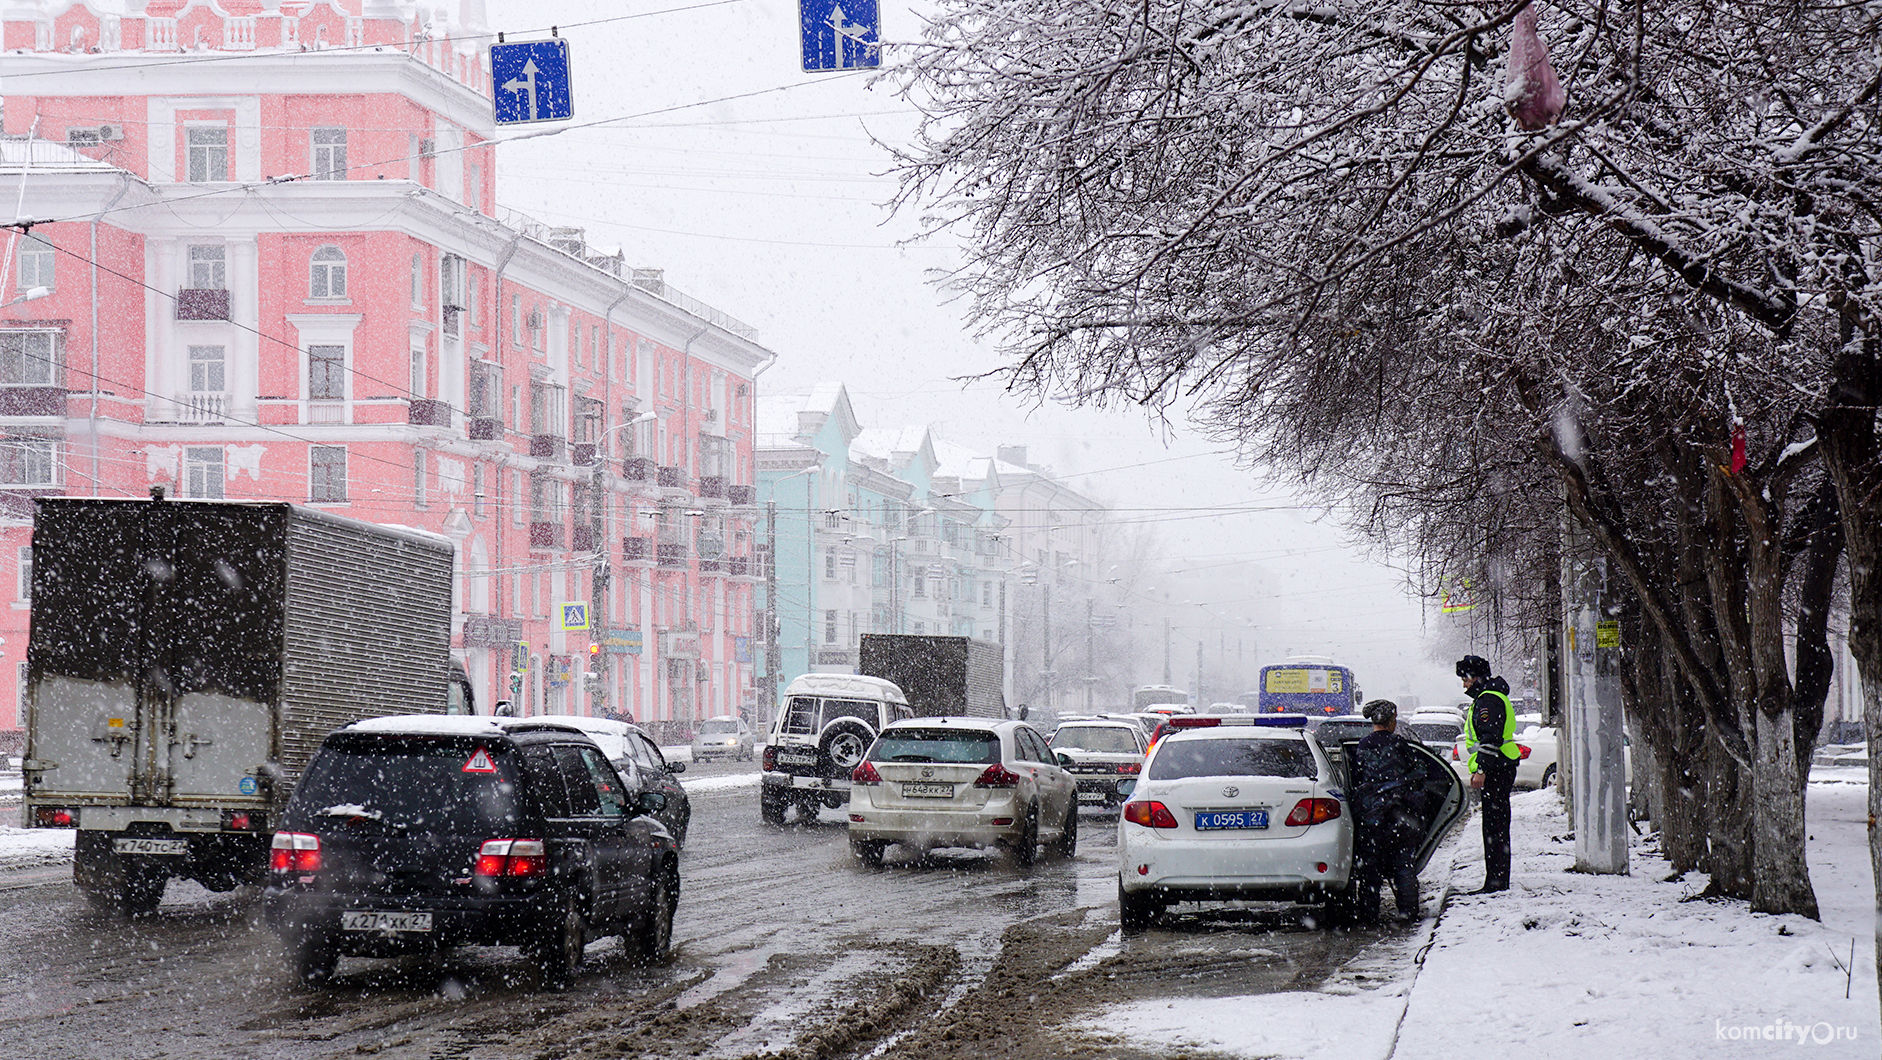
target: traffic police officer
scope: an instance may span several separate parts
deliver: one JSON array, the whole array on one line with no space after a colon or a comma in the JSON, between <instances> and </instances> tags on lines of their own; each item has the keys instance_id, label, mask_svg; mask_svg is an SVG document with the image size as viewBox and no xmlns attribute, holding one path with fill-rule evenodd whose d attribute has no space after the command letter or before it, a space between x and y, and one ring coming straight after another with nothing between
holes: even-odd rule
<instances>
[{"instance_id":1,"label":"traffic police officer","mask_svg":"<svg viewBox=\"0 0 1882 1060\"><path fill-rule=\"evenodd\" d=\"M1469 654L1457 662L1456 671L1472 701L1465 720L1466 745L1470 753L1468 761L1471 787L1480 791L1485 869L1485 884L1474 893L1493 893L1509 889L1511 850L1510 829L1511 817L1510 798L1521 750L1514 740L1515 714L1506 680L1492 675L1491 665L1484 658Z\"/></svg>"}]
</instances>

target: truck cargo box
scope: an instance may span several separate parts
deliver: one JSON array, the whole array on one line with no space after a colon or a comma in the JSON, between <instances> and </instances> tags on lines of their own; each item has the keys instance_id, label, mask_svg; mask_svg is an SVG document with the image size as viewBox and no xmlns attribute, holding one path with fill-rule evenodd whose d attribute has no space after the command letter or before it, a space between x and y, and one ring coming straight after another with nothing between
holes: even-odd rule
<instances>
[{"instance_id":1,"label":"truck cargo box","mask_svg":"<svg viewBox=\"0 0 1882 1060\"><path fill-rule=\"evenodd\" d=\"M887 679L902 689L912 710L919 716L958 716L1005 717L1006 711L1003 690L1004 663L1002 645L967 637L893 634L861 634L858 671L862 674Z\"/></svg>"}]
</instances>

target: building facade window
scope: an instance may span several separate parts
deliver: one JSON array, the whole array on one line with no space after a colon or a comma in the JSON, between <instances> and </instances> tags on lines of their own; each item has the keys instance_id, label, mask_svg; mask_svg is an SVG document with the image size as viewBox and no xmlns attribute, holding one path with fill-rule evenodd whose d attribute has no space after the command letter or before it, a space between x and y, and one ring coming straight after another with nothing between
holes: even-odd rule
<instances>
[{"instance_id":1,"label":"building facade window","mask_svg":"<svg viewBox=\"0 0 1882 1060\"><path fill-rule=\"evenodd\" d=\"M29 233L21 238L18 255L17 286L22 291L37 287L51 288L55 286L55 252L52 246L40 238Z\"/></svg>"},{"instance_id":2,"label":"building facade window","mask_svg":"<svg viewBox=\"0 0 1882 1060\"><path fill-rule=\"evenodd\" d=\"M220 345L192 345L188 347L189 365L189 389L193 394L223 393L226 388L226 348Z\"/></svg>"},{"instance_id":3,"label":"building facade window","mask_svg":"<svg viewBox=\"0 0 1882 1060\"><path fill-rule=\"evenodd\" d=\"M33 551L31 546L23 546L18 549L18 598L22 601L29 601L32 597Z\"/></svg>"},{"instance_id":4,"label":"building facade window","mask_svg":"<svg viewBox=\"0 0 1882 1060\"><path fill-rule=\"evenodd\" d=\"M481 463L475 463L472 469L473 474L472 487L473 516L477 518L484 518L486 513L485 508L485 469Z\"/></svg>"},{"instance_id":5,"label":"building facade window","mask_svg":"<svg viewBox=\"0 0 1882 1060\"><path fill-rule=\"evenodd\" d=\"M421 254L415 253L412 258L411 265L410 285L411 289L411 304L414 309L422 310L424 303L423 263Z\"/></svg>"},{"instance_id":6,"label":"building facade window","mask_svg":"<svg viewBox=\"0 0 1882 1060\"><path fill-rule=\"evenodd\" d=\"M30 436L0 437L0 485L13 486L49 486L58 484L59 444L56 439Z\"/></svg>"},{"instance_id":7,"label":"building facade window","mask_svg":"<svg viewBox=\"0 0 1882 1060\"><path fill-rule=\"evenodd\" d=\"M0 386L55 386L62 378L58 372L62 333L50 330L0 330Z\"/></svg>"},{"instance_id":8,"label":"building facade window","mask_svg":"<svg viewBox=\"0 0 1882 1060\"><path fill-rule=\"evenodd\" d=\"M837 553L835 549L826 549L824 555L824 579L834 581L837 577L837 568L838 564Z\"/></svg>"},{"instance_id":9,"label":"building facade window","mask_svg":"<svg viewBox=\"0 0 1882 1060\"><path fill-rule=\"evenodd\" d=\"M427 482L428 452L421 448L414 451L413 499L415 507L422 509L428 507Z\"/></svg>"},{"instance_id":10,"label":"building facade window","mask_svg":"<svg viewBox=\"0 0 1882 1060\"><path fill-rule=\"evenodd\" d=\"M342 299L347 297L347 260L344 254L337 246L327 245L319 248L313 253L310 264L309 299Z\"/></svg>"},{"instance_id":11,"label":"building facade window","mask_svg":"<svg viewBox=\"0 0 1882 1060\"><path fill-rule=\"evenodd\" d=\"M409 383L411 396L415 398L424 398L427 392L428 360L427 352L422 347L411 350Z\"/></svg>"},{"instance_id":12,"label":"building facade window","mask_svg":"<svg viewBox=\"0 0 1882 1060\"><path fill-rule=\"evenodd\" d=\"M184 454L184 485L185 496L195 499L224 499L224 450L220 447L186 447Z\"/></svg>"},{"instance_id":13,"label":"building facade window","mask_svg":"<svg viewBox=\"0 0 1882 1060\"><path fill-rule=\"evenodd\" d=\"M314 180L346 180L348 176L347 151L347 129L327 127L311 129L311 174Z\"/></svg>"},{"instance_id":14,"label":"building facade window","mask_svg":"<svg viewBox=\"0 0 1882 1060\"><path fill-rule=\"evenodd\" d=\"M226 251L224 245L211 245L192 245L188 247L188 288L200 290L227 290Z\"/></svg>"},{"instance_id":15,"label":"building facade window","mask_svg":"<svg viewBox=\"0 0 1882 1060\"><path fill-rule=\"evenodd\" d=\"M347 449L342 446L315 446L310 449L309 499L314 503L344 503L347 499Z\"/></svg>"},{"instance_id":16,"label":"building facade window","mask_svg":"<svg viewBox=\"0 0 1882 1060\"><path fill-rule=\"evenodd\" d=\"M308 347L309 379L309 398L315 400L343 400L345 395L344 364L345 347L336 345L314 345Z\"/></svg>"},{"instance_id":17,"label":"building facade window","mask_svg":"<svg viewBox=\"0 0 1882 1060\"><path fill-rule=\"evenodd\" d=\"M186 129L186 179L191 183L228 181L228 130L226 125L190 127Z\"/></svg>"},{"instance_id":18,"label":"building facade window","mask_svg":"<svg viewBox=\"0 0 1882 1060\"><path fill-rule=\"evenodd\" d=\"M825 610L824 615L824 644L837 644L838 632L838 612L834 610Z\"/></svg>"}]
</instances>

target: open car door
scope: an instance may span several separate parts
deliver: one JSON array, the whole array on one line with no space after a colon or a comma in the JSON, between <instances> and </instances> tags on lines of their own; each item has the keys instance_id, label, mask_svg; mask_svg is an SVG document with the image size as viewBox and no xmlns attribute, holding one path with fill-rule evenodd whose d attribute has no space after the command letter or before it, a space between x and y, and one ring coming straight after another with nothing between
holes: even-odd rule
<instances>
[{"instance_id":1,"label":"open car door","mask_svg":"<svg viewBox=\"0 0 1882 1060\"><path fill-rule=\"evenodd\" d=\"M1415 739L1405 739L1406 743L1426 765L1420 786L1425 793L1424 836L1417 850L1416 869L1422 873L1437 847L1468 810L1467 792L1464 782L1439 754ZM1353 752L1359 739L1353 738L1338 741L1338 765L1345 771L1349 790L1357 787L1360 779L1356 774L1356 757Z\"/></svg>"}]
</instances>

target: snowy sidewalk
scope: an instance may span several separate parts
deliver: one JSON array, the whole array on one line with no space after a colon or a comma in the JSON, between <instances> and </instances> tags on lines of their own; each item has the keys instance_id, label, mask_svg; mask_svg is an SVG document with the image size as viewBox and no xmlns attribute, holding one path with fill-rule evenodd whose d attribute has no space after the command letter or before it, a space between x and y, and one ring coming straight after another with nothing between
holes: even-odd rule
<instances>
[{"instance_id":1,"label":"snowy sidewalk","mask_svg":"<svg viewBox=\"0 0 1882 1060\"><path fill-rule=\"evenodd\" d=\"M1628 877L1574 874L1569 824L1554 791L1524 792L1513 797L1513 890L1497 896L1450 895L1438 920L1376 945L1372 960L1348 968L1313 992L1121 1005L1079 1023L1079 1029L1155 1052L1284 1060L1601 1060L1617 1056L1673 1060L1791 1056L1820 1060L1873 1060L1882 1053L1873 953L1875 906L1865 835L1867 785L1864 770L1817 769L1808 793L1810 870L1823 920L1750 914L1743 902L1682 901L1705 889L1703 874L1663 883L1670 871L1651 843L1635 837ZM1482 881L1481 825L1473 814L1438 853L1452 858L1448 886L1466 892ZM1434 864L1425 874L1427 912L1446 889L1446 871ZM1844 992L1854 942L1854 975Z\"/></svg>"}]
</instances>

